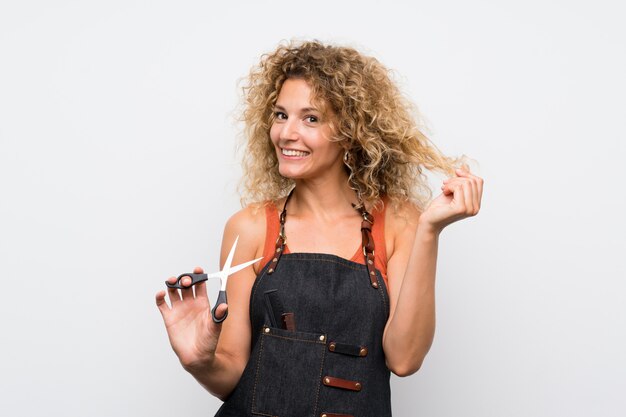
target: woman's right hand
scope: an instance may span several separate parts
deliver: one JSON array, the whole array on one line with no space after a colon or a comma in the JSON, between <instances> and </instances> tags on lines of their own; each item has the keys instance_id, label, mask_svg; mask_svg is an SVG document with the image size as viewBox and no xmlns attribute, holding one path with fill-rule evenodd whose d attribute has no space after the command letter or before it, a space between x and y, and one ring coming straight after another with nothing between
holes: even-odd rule
<instances>
[{"instance_id":1,"label":"woman's right hand","mask_svg":"<svg viewBox=\"0 0 626 417\"><path fill-rule=\"evenodd\" d=\"M193 287L189 287L191 283L191 277L184 277L181 281L182 286L189 288L180 290L168 287L167 292L170 301L171 307L165 301L166 290L159 291L156 295L156 303L163 317L171 346L185 369L210 366L215 357L215 352L223 323L216 323L212 320L209 301L207 296L206 281L195 285L195 296ZM227 310L227 304L219 306L215 313L216 317L223 317ZM199 274L203 273L202 268L196 267L193 272ZM172 284L176 282L176 277L171 277L167 280Z\"/></svg>"}]
</instances>

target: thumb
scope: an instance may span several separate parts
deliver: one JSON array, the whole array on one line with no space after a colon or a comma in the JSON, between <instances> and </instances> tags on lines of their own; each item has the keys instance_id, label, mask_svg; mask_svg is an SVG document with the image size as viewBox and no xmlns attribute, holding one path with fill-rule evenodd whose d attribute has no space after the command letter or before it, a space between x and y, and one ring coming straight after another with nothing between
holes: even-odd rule
<instances>
[{"instance_id":1,"label":"thumb","mask_svg":"<svg viewBox=\"0 0 626 417\"><path fill-rule=\"evenodd\" d=\"M223 322L217 323L213 319L210 310L209 312L210 320L209 320L211 331L217 338L221 332ZM224 317L227 313L228 309L228 304L224 303L218 306L215 311L215 315L216 319L220 319Z\"/></svg>"},{"instance_id":2,"label":"thumb","mask_svg":"<svg viewBox=\"0 0 626 417\"><path fill-rule=\"evenodd\" d=\"M218 319L222 318L226 314L228 309L228 305L225 303L223 303L216 308L215 313L216 318Z\"/></svg>"}]
</instances>

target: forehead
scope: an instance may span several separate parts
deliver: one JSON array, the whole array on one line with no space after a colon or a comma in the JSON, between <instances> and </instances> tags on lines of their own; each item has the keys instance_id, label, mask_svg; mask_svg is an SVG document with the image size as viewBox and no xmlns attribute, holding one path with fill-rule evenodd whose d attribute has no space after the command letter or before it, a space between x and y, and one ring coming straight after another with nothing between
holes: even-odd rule
<instances>
[{"instance_id":1,"label":"forehead","mask_svg":"<svg viewBox=\"0 0 626 417\"><path fill-rule=\"evenodd\" d=\"M296 109L301 108L314 108L322 112L326 107L325 100L319 97L316 97L315 93L309 82L301 78L289 78L284 81L277 98L276 105L283 107L288 107Z\"/></svg>"},{"instance_id":2,"label":"forehead","mask_svg":"<svg viewBox=\"0 0 626 417\"><path fill-rule=\"evenodd\" d=\"M285 80L280 90L277 101L291 101L310 102L312 94L312 89L308 82L303 79L290 79Z\"/></svg>"}]
</instances>

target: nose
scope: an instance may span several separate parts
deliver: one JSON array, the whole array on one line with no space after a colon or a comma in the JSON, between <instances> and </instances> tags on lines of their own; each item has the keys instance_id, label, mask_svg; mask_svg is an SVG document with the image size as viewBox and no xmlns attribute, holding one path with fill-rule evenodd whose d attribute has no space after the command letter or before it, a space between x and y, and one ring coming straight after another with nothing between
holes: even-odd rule
<instances>
[{"instance_id":1,"label":"nose","mask_svg":"<svg viewBox=\"0 0 626 417\"><path fill-rule=\"evenodd\" d=\"M279 138L286 141L293 141L298 139L300 135L299 130L299 124L297 119L293 118L289 118L282 123Z\"/></svg>"}]
</instances>

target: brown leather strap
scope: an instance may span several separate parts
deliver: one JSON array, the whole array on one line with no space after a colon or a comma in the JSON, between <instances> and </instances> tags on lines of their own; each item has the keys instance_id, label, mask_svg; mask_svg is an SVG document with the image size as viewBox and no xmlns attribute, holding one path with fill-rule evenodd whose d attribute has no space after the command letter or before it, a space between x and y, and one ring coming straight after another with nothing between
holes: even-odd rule
<instances>
[{"instance_id":1,"label":"brown leather strap","mask_svg":"<svg viewBox=\"0 0 626 417\"><path fill-rule=\"evenodd\" d=\"M333 352L352 356L363 357L367 356L368 351L367 347L363 346L344 344L331 341L328 346L329 351Z\"/></svg>"},{"instance_id":2,"label":"brown leather strap","mask_svg":"<svg viewBox=\"0 0 626 417\"><path fill-rule=\"evenodd\" d=\"M361 225L362 239L362 246L365 259L365 262L372 287L376 289L379 287L378 278L376 274L375 263L375 246L372 234L372 228L374 221L373 217L365 208L361 200L359 205L352 204L355 209L359 211L363 218ZM295 186L289 193L286 199L282 210L280 214L280 231L275 246L274 256L266 273L271 274L275 271L280 258L284 251L286 244L286 238L284 230L287 212L286 210L287 204L295 189Z\"/></svg>"},{"instance_id":3,"label":"brown leather strap","mask_svg":"<svg viewBox=\"0 0 626 417\"><path fill-rule=\"evenodd\" d=\"M360 391L362 387L360 382L347 380L339 378L329 376L325 376L323 379L323 384L327 386L332 387L355 391Z\"/></svg>"},{"instance_id":4,"label":"brown leather strap","mask_svg":"<svg viewBox=\"0 0 626 417\"><path fill-rule=\"evenodd\" d=\"M280 228L279 235L276 241L274 255L266 274L271 274L275 271L281 256L284 251L286 244L286 238L284 230L286 217L286 209L287 203L291 197L295 188L295 186L289 193L286 199L284 204L283 209L280 214Z\"/></svg>"},{"instance_id":5,"label":"brown leather strap","mask_svg":"<svg viewBox=\"0 0 626 417\"><path fill-rule=\"evenodd\" d=\"M373 216L364 208L363 204L356 206L352 205L359 211L363 218L361 226L362 238L362 244L365 262L372 287L377 289L379 286L378 279L376 274L375 263L375 246L372 234L372 228L374 221Z\"/></svg>"},{"instance_id":6,"label":"brown leather strap","mask_svg":"<svg viewBox=\"0 0 626 417\"><path fill-rule=\"evenodd\" d=\"M352 415L344 414L330 413L326 412L322 412L320 415L320 417L355 417Z\"/></svg>"}]
</instances>

